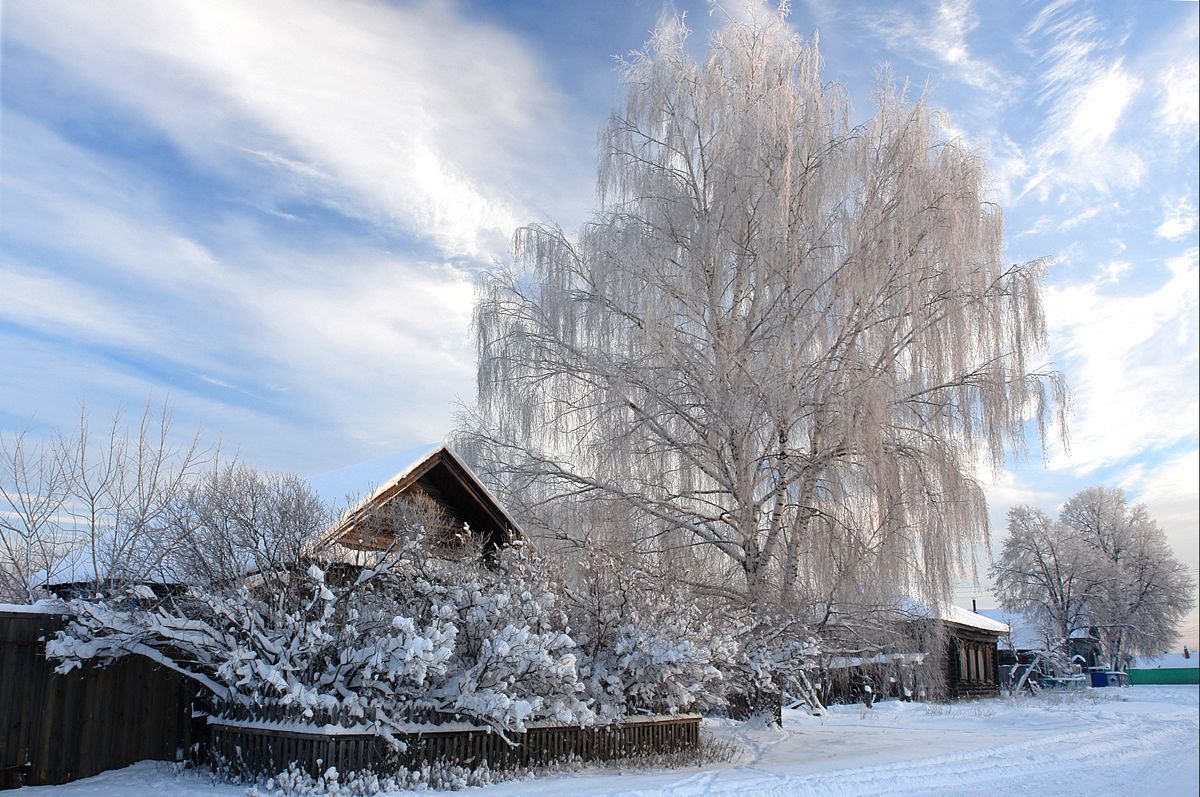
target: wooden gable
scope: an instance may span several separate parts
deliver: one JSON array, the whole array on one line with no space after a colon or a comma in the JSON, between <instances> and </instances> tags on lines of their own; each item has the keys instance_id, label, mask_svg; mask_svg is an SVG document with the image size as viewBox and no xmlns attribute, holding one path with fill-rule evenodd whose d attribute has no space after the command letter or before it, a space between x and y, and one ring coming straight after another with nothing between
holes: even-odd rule
<instances>
[{"instance_id":1,"label":"wooden gable","mask_svg":"<svg viewBox=\"0 0 1200 797\"><path fill-rule=\"evenodd\" d=\"M496 499L471 470L447 446L441 446L420 458L353 508L333 530L331 538L347 548L359 550L381 550L390 546L395 538L387 529L366 521L372 513L394 501L423 496L434 501L454 528L461 529L465 526L483 538L485 552L509 544L520 536L519 528Z\"/></svg>"}]
</instances>

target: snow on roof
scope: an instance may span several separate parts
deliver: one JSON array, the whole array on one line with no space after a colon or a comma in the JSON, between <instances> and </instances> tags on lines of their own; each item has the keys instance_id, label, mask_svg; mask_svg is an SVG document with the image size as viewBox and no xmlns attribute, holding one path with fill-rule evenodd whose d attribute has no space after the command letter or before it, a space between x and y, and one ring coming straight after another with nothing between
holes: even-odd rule
<instances>
[{"instance_id":1,"label":"snow on roof","mask_svg":"<svg viewBox=\"0 0 1200 797\"><path fill-rule=\"evenodd\" d=\"M937 615L937 619L967 627L974 628L998 634L1007 634L1010 630L1008 624L993 618L953 605L946 605ZM901 601L901 610L920 617L933 618L935 615L933 610L925 604L912 598Z\"/></svg>"},{"instance_id":2,"label":"snow on roof","mask_svg":"<svg viewBox=\"0 0 1200 797\"><path fill-rule=\"evenodd\" d=\"M0 613L35 614L42 614L57 615L65 613L67 609L66 605L60 601L52 599L42 599L30 604L0 603Z\"/></svg>"},{"instance_id":3,"label":"snow on roof","mask_svg":"<svg viewBox=\"0 0 1200 797\"><path fill-rule=\"evenodd\" d=\"M57 586L90 583L136 572L138 582L149 584L171 584L176 582L169 575L166 559L151 539L112 534L111 528L97 533L94 543L88 542L68 552L51 566L48 571L40 571L34 574L31 581L34 586Z\"/></svg>"},{"instance_id":4,"label":"snow on roof","mask_svg":"<svg viewBox=\"0 0 1200 797\"><path fill-rule=\"evenodd\" d=\"M1185 658L1182 652L1169 652L1157 656L1145 657L1138 657L1134 669L1167 669L1196 668L1200 667L1200 655L1192 651L1190 658Z\"/></svg>"},{"instance_id":5,"label":"snow on roof","mask_svg":"<svg viewBox=\"0 0 1200 797\"><path fill-rule=\"evenodd\" d=\"M309 486L325 501L335 506L349 503L353 505L360 504L365 496L368 500L402 479L444 446L440 443L426 443L371 460L316 474L308 477Z\"/></svg>"},{"instance_id":6,"label":"snow on roof","mask_svg":"<svg viewBox=\"0 0 1200 797\"><path fill-rule=\"evenodd\" d=\"M981 613L971 611L961 607L950 605L943 610L941 617L943 621L955 623L961 625L1000 634L1009 634L1010 626L1004 622L987 616Z\"/></svg>"},{"instance_id":7,"label":"snow on roof","mask_svg":"<svg viewBox=\"0 0 1200 797\"><path fill-rule=\"evenodd\" d=\"M1031 650L1043 648L1047 645L1046 635L1035 620L1028 612L995 608L978 610L978 614L1008 624L1011 630L1004 645L1014 650ZM1077 629L1071 633L1071 638L1084 639L1090 637L1087 629Z\"/></svg>"},{"instance_id":8,"label":"snow on roof","mask_svg":"<svg viewBox=\"0 0 1200 797\"><path fill-rule=\"evenodd\" d=\"M510 529L520 536L522 532L505 507L469 466L445 443L437 443L415 447L383 457L314 476L309 479L310 486L325 500L336 505L346 501L348 505L330 529L330 534L334 536L342 532L347 522L361 510L388 493L426 465L430 459L439 454L450 460L464 472L474 485L499 512ZM361 494L361 487L368 484L369 493ZM360 492L356 494L353 488L358 488Z\"/></svg>"}]
</instances>

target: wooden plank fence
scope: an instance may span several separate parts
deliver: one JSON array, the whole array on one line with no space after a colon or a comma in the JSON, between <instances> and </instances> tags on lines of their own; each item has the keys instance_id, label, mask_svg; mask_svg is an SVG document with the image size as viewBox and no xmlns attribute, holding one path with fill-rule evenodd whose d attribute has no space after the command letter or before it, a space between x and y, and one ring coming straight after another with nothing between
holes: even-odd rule
<instances>
[{"instance_id":1,"label":"wooden plank fence","mask_svg":"<svg viewBox=\"0 0 1200 797\"><path fill-rule=\"evenodd\" d=\"M523 734L509 734L512 745L499 734L485 729L426 731L395 736L407 745L403 752L395 751L381 738L369 733L325 732L315 728L307 732L290 728L261 727L241 722L224 723L214 718L210 719L210 754L214 767L244 778L277 774L293 763L315 777L332 765L342 773L368 769L381 773L441 762L474 768L485 762L491 770L543 764L571 758L587 761L608 760L644 755L696 752L699 747L699 715L685 715L632 720L609 726L587 727L533 727Z\"/></svg>"},{"instance_id":2,"label":"wooden plank fence","mask_svg":"<svg viewBox=\"0 0 1200 797\"><path fill-rule=\"evenodd\" d=\"M0 610L0 789L28 785L60 784L147 759L181 761L192 741L191 703L194 691L186 679L139 656L125 657L104 668L89 667L59 676L44 655L44 640L64 625L61 615Z\"/></svg>"}]
</instances>

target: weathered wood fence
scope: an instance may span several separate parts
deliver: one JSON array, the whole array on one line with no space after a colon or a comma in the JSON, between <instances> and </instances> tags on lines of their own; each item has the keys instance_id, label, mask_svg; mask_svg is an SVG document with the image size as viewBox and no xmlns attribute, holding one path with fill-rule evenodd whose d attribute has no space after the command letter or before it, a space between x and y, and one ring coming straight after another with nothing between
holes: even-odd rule
<instances>
[{"instance_id":1,"label":"weathered wood fence","mask_svg":"<svg viewBox=\"0 0 1200 797\"><path fill-rule=\"evenodd\" d=\"M403 752L394 751L384 740L372 734L330 730L268 727L210 719L210 754L214 766L241 777L276 774L287 769L290 762L314 776L334 765L341 773L369 769L380 773L442 762L473 768L485 763L492 769L536 765L572 758L586 761L609 760L634 756L698 751L700 717L696 715L630 719L617 725L594 727L532 727L524 734L509 734L512 745L497 733L482 729L439 729L396 735L407 747Z\"/></svg>"},{"instance_id":2,"label":"weathered wood fence","mask_svg":"<svg viewBox=\"0 0 1200 797\"><path fill-rule=\"evenodd\" d=\"M194 692L186 679L139 656L125 657L104 668L92 667L59 676L44 655L44 640L64 626L60 615L0 610L0 789L28 785L59 784L146 759L181 761L192 741L191 703Z\"/></svg>"}]
</instances>

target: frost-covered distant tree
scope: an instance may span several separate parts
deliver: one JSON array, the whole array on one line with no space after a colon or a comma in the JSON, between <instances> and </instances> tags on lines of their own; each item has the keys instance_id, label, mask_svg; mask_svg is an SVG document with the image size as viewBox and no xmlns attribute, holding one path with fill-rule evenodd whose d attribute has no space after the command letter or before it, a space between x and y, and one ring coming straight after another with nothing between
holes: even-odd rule
<instances>
[{"instance_id":1,"label":"frost-covered distant tree","mask_svg":"<svg viewBox=\"0 0 1200 797\"><path fill-rule=\"evenodd\" d=\"M27 429L13 435L0 435L0 600L28 603L36 599L33 575L47 569L69 549L70 541L61 534L62 509L69 492L69 459L63 448L54 441L47 443L33 439Z\"/></svg>"},{"instance_id":2,"label":"frost-covered distant tree","mask_svg":"<svg viewBox=\"0 0 1200 797\"><path fill-rule=\"evenodd\" d=\"M1195 584L1186 567L1174 554L1161 527L1151 518L1145 505L1129 505L1122 489L1097 486L1080 491L1065 503L1060 514L1061 523L1100 552L1110 573L1106 588L1095 610L1097 632L1113 666L1126 666L1132 656L1156 654L1174 645L1180 621L1195 604Z\"/></svg>"},{"instance_id":3,"label":"frost-covered distant tree","mask_svg":"<svg viewBox=\"0 0 1200 797\"><path fill-rule=\"evenodd\" d=\"M72 579L99 589L107 582L119 582L161 575L172 547L157 539L172 506L199 472L209 453L202 447L199 433L180 439L173 430L172 412L168 403L156 410L149 402L133 425L118 411L96 434L85 406L81 411L79 425L74 432L61 435L58 443L68 460L68 489L61 536L77 549L69 568ZM67 578L67 573L53 573L56 578Z\"/></svg>"},{"instance_id":4,"label":"frost-covered distant tree","mask_svg":"<svg viewBox=\"0 0 1200 797\"><path fill-rule=\"evenodd\" d=\"M1057 522L1035 508L1020 505L1009 511L1009 531L992 570L997 596L1004 608L1027 611L1040 623L1047 635L1048 648L1065 648L1066 641L1077 631L1095 632L1112 666L1126 666L1131 656L1157 653L1174 643L1180 621L1195 604L1195 583L1171 549L1161 528L1150 518L1144 505L1129 506L1123 491L1118 488L1092 487L1075 494L1063 505Z\"/></svg>"},{"instance_id":5,"label":"frost-covered distant tree","mask_svg":"<svg viewBox=\"0 0 1200 797\"><path fill-rule=\"evenodd\" d=\"M1079 632L1087 632L1096 622L1096 611L1110 585L1112 574L1099 550L1079 532L1054 520L1037 508L1016 505L1008 512L1008 534L1003 541L1000 553L992 568L996 596L1004 609L1027 612L1043 632L1046 652L1065 660L1068 640Z\"/></svg>"},{"instance_id":6,"label":"frost-covered distant tree","mask_svg":"<svg viewBox=\"0 0 1200 797\"><path fill-rule=\"evenodd\" d=\"M300 559L328 529L334 515L303 479L293 474L263 473L239 461L216 461L193 478L168 501L147 536L162 553L160 569L171 583L206 584L227 580L248 573L283 573Z\"/></svg>"},{"instance_id":7,"label":"frost-covered distant tree","mask_svg":"<svg viewBox=\"0 0 1200 797\"><path fill-rule=\"evenodd\" d=\"M669 573L703 591L746 605L815 608L831 623L830 606L868 606L883 596L908 592L941 601L971 543L987 535L985 497L972 475L980 462L1001 463L1007 449L1021 449L1030 417L1041 434L1061 418L1065 392L1059 376L1034 364L1045 335L1039 288L1043 264L1002 262L1002 214L989 197L983 160L961 141L949 140L935 112L882 80L873 118L854 127L844 89L821 79L818 47L793 36L780 16L730 22L715 34L703 63L689 56L683 20L665 21L647 47L623 64L628 97L602 134L598 208L577 237L540 223L515 233L515 270L495 275L482 288L475 317L479 361L477 406L460 435L471 456L531 526L580 538L612 520L640 551L671 557Z\"/></svg>"}]
</instances>

